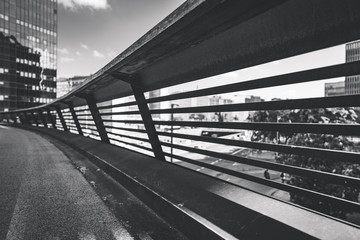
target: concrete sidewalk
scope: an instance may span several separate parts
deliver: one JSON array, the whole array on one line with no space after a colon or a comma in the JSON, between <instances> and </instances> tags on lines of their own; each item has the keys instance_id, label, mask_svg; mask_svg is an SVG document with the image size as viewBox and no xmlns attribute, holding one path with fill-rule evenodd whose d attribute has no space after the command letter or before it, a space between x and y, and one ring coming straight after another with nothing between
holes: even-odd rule
<instances>
[{"instance_id":1,"label":"concrete sidewalk","mask_svg":"<svg viewBox=\"0 0 360 240\"><path fill-rule=\"evenodd\" d=\"M2 153L0 159L3 165L10 161L16 162L25 161L23 165L15 166L21 168L18 172L21 182L15 199L8 199L16 201L6 235L6 239L112 239L134 239L108 209L78 171L72 165L66 156L50 143L38 135L33 133L17 129L11 129L11 138L7 129L2 128L0 142ZM1 175L5 177L6 173L2 167ZM8 193L1 192L2 198ZM3 235L5 230L2 225Z\"/></svg>"},{"instance_id":2,"label":"concrete sidewalk","mask_svg":"<svg viewBox=\"0 0 360 240\"><path fill-rule=\"evenodd\" d=\"M19 129L1 126L0 131L0 174L1 178L0 199L0 215L2 220L0 224L0 239L50 240L55 239L110 239L122 240L133 239L153 239L148 235L144 238L133 232L127 231L132 228L127 225L125 220L116 218L96 193L91 185L86 181L81 172L77 170L67 156L50 142L37 134ZM129 196L123 196L125 201L132 201ZM13 186L9 187L4 185L13 184L11 180L17 180ZM172 236L176 239L185 239L185 238Z\"/></svg>"}]
</instances>

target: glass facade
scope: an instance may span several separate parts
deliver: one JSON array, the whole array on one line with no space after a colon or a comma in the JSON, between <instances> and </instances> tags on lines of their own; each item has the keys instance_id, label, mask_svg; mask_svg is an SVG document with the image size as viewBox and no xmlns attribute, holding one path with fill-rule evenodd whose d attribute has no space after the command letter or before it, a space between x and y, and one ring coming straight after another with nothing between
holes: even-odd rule
<instances>
[{"instance_id":1,"label":"glass facade","mask_svg":"<svg viewBox=\"0 0 360 240\"><path fill-rule=\"evenodd\" d=\"M345 81L345 94L347 95L360 94L360 75L355 75L357 76L346 76ZM360 59L360 41L359 41L348 44L346 44L346 62L350 62L359 61Z\"/></svg>"},{"instance_id":2,"label":"glass facade","mask_svg":"<svg viewBox=\"0 0 360 240\"><path fill-rule=\"evenodd\" d=\"M6 111L31 107L47 103L56 98L56 79L57 57L57 0L0 0L0 111Z\"/></svg>"}]
</instances>

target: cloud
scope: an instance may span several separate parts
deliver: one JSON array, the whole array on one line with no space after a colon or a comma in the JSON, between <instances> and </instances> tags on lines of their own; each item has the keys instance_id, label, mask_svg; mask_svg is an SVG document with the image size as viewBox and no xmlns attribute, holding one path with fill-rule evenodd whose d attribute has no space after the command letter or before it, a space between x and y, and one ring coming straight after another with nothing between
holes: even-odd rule
<instances>
[{"instance_id":1,"label":"cloud","mask_svg":"<svg viewBox=\"0 0 360 240\"><path fill-rule=\"evenodd\" d=\"M74 53L78 56L81 56L81 53L78 51L77 51Z\"/></svg>"},{"instance_id":2,"label":"cloud","mask_svg":"<svg viewBox=\"0 0 360 240\"><path fill-rule=\"evenodd\" d=\"M80 43L81 47L85 49L89 49L89 47L85 44L81 42Z\"/></svg>"},{"instance_id":3,"label":"cloud","mask_svg":"<svg viewBox=\"0 0 360 240\"><path fill-rule=\"evenodd\" d=\"M58 48L58 52L64 54L69 54L69 53L68 49L64 48Z\"/></svg>"},{"instance_id":4,"label":"cloud","mask_svg":"<svg viewBox=\"0 0 360 240\"><path fill-rule=\"evenodd\" d=\"M104 55L99 52L96 50L93 51L93 56L99 58L104 58Z\"/></svg>"},{"instance_id":5,"label":"cloud","mask_svg":"<svg viewBox=\"0 0 360 240\"><path fill-rule=\"evenodd\" d=\"M109 9L111 8L107 0L58 0L58 3L63 5L66 8L74 11L80 8L89 8L93 10L102 10Z\"/></svg>"},{"instance_id":6,"label":"cloud","mask_svg":"<svg viewBox=\"0 0 360 240\"><path fill-rule=\"evenodd\" d=\"M70 57L60 57L60 63L66 63L75 61L75 59Z\"/></svg>"}]
</instances>

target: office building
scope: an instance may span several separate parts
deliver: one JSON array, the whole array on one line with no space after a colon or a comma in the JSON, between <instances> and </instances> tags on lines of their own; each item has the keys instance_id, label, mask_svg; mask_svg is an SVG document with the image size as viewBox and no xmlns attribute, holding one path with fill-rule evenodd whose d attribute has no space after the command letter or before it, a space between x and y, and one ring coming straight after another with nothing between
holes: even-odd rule
<instances>
[{"instance_id":1,"label":"office building","mask_svg":"<svg viewBox=\"0 0 360 240\"><path fill-rule=\"evenodd\" d=\"M0 0L0 111L5 111L32 107L51 102L51 100L56 98L57 37L57 0L33 0L29 1L19 0Z\"/></svg>"},{"instance_id":2,"label":"office building","mask_svg":"<svg viewBox=\"0 0 360 240\"><path fill-rule=\"evenodd\" d=\"M339 82L335 82L325 83L325 97L338 96L345 95L345 82L343 81L337 81Z\"/></svg>"},{"instance_id":3,"label":"office building","mask_svg":"<svg viewBox=\"0 0 360 240\"><path fill-rule=\"evenodd\" d=\"M88 76L75 76L71 78L58 78L57 83L57 98L58 98L66 94L72 90L73 89L81 85Z\"/></svg>"},{"instance_id":4,"label":"office building","mask_svg":"<svg viewBox=\"0 0 360 240\"><path fill-rule=\"evenodd\" d=\"M347 76L345 79L345 94L348 95L356 94L360 94L360 75L357 75L353 76ZM350 62L359 61L360 59L360 41L356 41L358 42L354 42L347 44L346 45L346 62Z\"/></svg>"}]
</instances>

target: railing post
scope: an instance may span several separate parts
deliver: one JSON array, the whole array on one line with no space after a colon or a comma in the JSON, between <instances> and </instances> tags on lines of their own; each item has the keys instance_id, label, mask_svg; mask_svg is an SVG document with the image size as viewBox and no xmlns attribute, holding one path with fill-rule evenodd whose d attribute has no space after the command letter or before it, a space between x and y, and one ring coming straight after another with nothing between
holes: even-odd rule
<instances>
[{"instance_id":1,"label":"railing post","mask_svg":"<svg viewBox=\"0 0 360 240\"><path fill-rule=\"evenodd\" d=\"M27 112L24 112L24 116L26 121L30 126L31 124L31 120L30 120L28 115Z\"/></svg>"},{"instance_id":2,"label":"railing post","mask_svg":"<svg viewBox=\"0 0 360 240\"><path fill-rule=\"evenodd\" d=\"M31 111L30 113L31 113L32 118L38 128L38 122L36 118L35 117L34 112Z\"/></svg>"},{"instance_id":3,"label":"railing post","mask_svg":"<svg viewBox=\"0 0 360 240\"><path fill-rule=\"evenodd\" d=\"M47 111L47 115L51 122L53 128L56 129L57 129L56 126L56 122L51 113L49 108L47 108L46 111Z\"/></svg>"},{"instance_id":4,"label":"railing post","mask_svg":"<svg viewBox=\"0 0 360 240\"><path fill-rule=\"evenodd\" d=\"M14 124L17 124L16 115L10 114L10 118L13 120Z\"/></svg>"},{"instance_id":5,"label":"railing post","mask_svg":"<svg viewBox=\"0 0 360 240\"><path fill-rule=\"evenodd\" d=\"M45 118L41 109L39 109L38 112L40 118L45 128L48 128L46 119Z\"/></svg>"},{"instance_id":6,"label":"railing post","mask_svg":"<svg viewBox=\"0 0 360 240\"><path fill-rule=\"evenodd\" d=\"M85 96L86 101L88 105L94 122L96 126L98 132L100 136L102 142L109 143L110 143L106 130L101 117L94 98L91 94Z\"/></svg>"},{"instance_id":7,"label":"railing post","mask_svg":"<svg viewBox=\"0 0 360 240\"><path fill-rule=\"evenodd\" d=\"M60 120L63 127L64 131L68 131L68 128L62 114L60 106L55 106L59 119Z\"/></svg>"},{"instance_id":8,"label":"railing post","mask_svg":"<svg viewBox=\"0 0 360 240\"><path fill-rule=\"evenodd\" d=\"M140 113L141 117L142 117L147 134L153 150L155 158L159 160L166 161L157 132L156 131L155 126L153 122L152 117L145 98L143 90L139 87L132 84L131 83L132 90L136 100Z\"/></svg>"},{"instance_id":9,"label":"railing post","mask_svg":"<svg viewBox=\"0 0 360 240\"><path fill-rule=\"evenodd\" d=\"M73 120L77 128L79 135L83 136L83 132L81 128L81 124L80 126L76 113L74 109L73 103L72 102L68 102L65 104L67 104L69 108L72 115Z\"/></svg>"}]
</instances>

